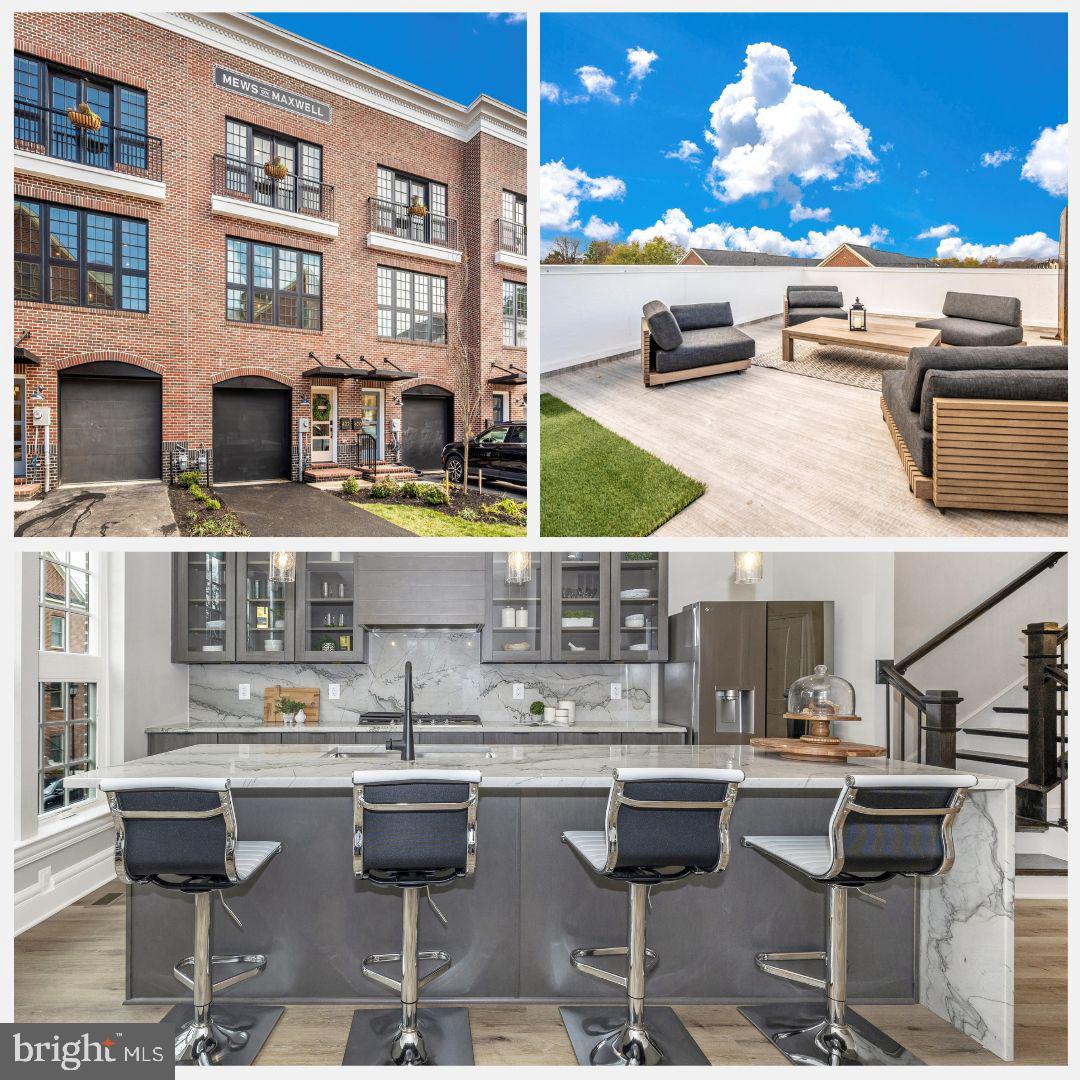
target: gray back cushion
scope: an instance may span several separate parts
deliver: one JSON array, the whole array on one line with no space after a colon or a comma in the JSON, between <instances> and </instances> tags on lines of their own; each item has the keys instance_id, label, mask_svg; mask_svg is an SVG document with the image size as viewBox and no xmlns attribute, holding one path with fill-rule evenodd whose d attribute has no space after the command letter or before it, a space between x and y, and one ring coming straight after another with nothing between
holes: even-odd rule
<instances>
[{"instance_id":1,"label":"gray back cushion","mask_svg":"<svg viewBox=\"0 0 1080 1080\"><path fill-rule=\"evenodd\" d=\"M646 303L643 307L643 314L649 326L650 334L660 349L665 350L671 350L680 346L683 342L683 336L676 318L663 302L656 300Z\"/></svg>"},{"instance_id":2,"label":"gray back cushion","mask_svg":"<svg viewBox=\"0 0 1080 1080\"><path fill-rule=\"evenodd\" d=\"M459 803L469 798L468 784L450 782L418 781L368 784L364 786L364 799L370 803L417 804L417 810L387 812L365 811L363 815L363 855L365 871L435 871L453 868L464 871L467 859L468 815L466 810L426 811L419 808L425 803Z\"/></svg>"},{"instance_id":3,"label":"gray back cushion","mask_svg":"<svg viewBox=\"0 0 1080 1080\"><path fill-rule=\"evenodd\" d=\"M964 318L1013 326L1021 326L1021 306L1019 298L982 294L965 293L948 291L943 304L943 315L949 317Z\"/></svg>"},{"instance_id":4,"label":"gray back cushion","mask_svg":"<svg viewBox=\"0 0 1080 1080\"><path fill-rule=\"evenodd\" d=\"M225 877L226 825L222 815L208 818L173 818L125 819L125 864L130 877L140 879L160 875ZM214 810L221 806L223 796L217 792L168 788L165 780L161 789L116 792L116 798L121 811L147 811L173 813Z\"/></svg>"},{"instance_id":5,"label":"gray back cushion","mask_svg":"<svg viewBox=\"0 0 1080 1080\"><path fill-rule=\"evenodd\" d=\"M733 320L730 302L713 302L683 305L672 305L671 310L681 331L688 331L733 326Z\"/></svg>"},{"instance_id":6,"label":"gray back cushion","mask_svg":"<svg viewBox=\"0 0 1080 1080\"><path fill-rule=\"evenodd\" d=\"M1063 370L999 370L995 371L932 371L926 377L919 421L924 430L933 431L933 402L935 398L948 398L1030 401L1066 401L1068 373Z\"/></svg>"},{"instance_id":7,"label":"gray back cushion","mask_svg":"<svg viewBox=\"0 0 1080 1080\"><path fill-rule=\"evenodd\" d=\"M822 291L839 292L839 287L835 285L813 284L815 285L802 284L798 285L789 285L787 288L787 295L790 303L795 293L808 292L818 292Z\"/></svg>"},{"instance_id":8,"label":"gray back cushion","mask_svg":"<svg viewBox=\"0 0 1080 1080\"><path fill-rule=\"evenodd\" d=\"M920 410L924 380L928 371L981 371L1004 370L1066 370L1068 365L1068 351L1066 346L974 346L951 348L932 347L912 349L905 371L903 397L909 409Z\"/></svg>"},{"instance_id":9,"label":"gray back cushion","mask_svg":"<svg viewBox=\"0 0 1080 1080\"><path fill-rule=\"evenodd\" d=\"M793 292L789 290L788 297L789 308L801 308L805 307L824 308L839 308L843 306L843 298L842 293L835 289L821 288L823 289L806 289Z\"/></svg>"},{"instance_id":10,"label":"gray back cushion","mask_svg":"<svg viewBox=\"0 0 1080 1080\"><path fill-rule=\"evenodd\" d=\"M874 816L851 812L845 822L842 835L845 873L875 875L881 873L934 874L941 866L945 854L942 839L943 816L934 815ZM859 789L855 804L871 809L911 810L946 808L954 796L953 789L911 789Z\"/></svg>"}]
</instances>

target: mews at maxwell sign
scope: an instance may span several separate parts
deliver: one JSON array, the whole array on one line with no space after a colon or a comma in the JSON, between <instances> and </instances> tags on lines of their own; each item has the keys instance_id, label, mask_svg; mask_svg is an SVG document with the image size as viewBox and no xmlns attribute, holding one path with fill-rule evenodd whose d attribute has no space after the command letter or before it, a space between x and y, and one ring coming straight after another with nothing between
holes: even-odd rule
<instances>
[{"instance_id":1,"label":"mews at maxwell sign","mask_svg":"<svg viewBox=\"0 0 1080 1080\"><path fill-rule=\"evenodd\" d=\"M331 122L332 110L330 105L295 93L219 66L214 67L214 82L217 87L327 124Z\"/></svg>"}]
</instances>

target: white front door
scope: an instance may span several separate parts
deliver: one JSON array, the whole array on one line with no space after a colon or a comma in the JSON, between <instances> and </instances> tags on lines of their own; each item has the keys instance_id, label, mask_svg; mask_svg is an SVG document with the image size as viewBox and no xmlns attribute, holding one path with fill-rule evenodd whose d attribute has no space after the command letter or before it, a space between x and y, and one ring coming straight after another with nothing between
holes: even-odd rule
<instances>
[{"instance_id":1,"label":"white front door","mask_svg":"<svg viewBox=\"0 0 1080 1080\"><path fill-rule=\"evenodd\" d=\"M313 387L311 399L311 459L313 463L322 462L333 462L336 457L336 444L337 406L336 389L332 387Z\"/></svg>"}]
</instances>

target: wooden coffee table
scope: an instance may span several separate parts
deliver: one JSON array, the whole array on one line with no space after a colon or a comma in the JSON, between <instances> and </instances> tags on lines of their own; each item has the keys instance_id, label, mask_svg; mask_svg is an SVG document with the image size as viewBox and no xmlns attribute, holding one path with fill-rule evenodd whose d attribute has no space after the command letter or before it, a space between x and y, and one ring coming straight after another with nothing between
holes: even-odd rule
<instances>
[{"instance_id":1,"label":"wooden coffee table","mask_svg":"<svg viewBox=\"0 0 1080 1080\"><path fill-rule=\"evenodd\" d=\"M782 330L782 360L790 361L794 360L793 345L795 340L880 352L907 357L913 348L937 346L940 342L941 330L922 328L879 318L867 317L867 331L851 331L846 320L821 317Z\"/></svg>"}]
</instances>

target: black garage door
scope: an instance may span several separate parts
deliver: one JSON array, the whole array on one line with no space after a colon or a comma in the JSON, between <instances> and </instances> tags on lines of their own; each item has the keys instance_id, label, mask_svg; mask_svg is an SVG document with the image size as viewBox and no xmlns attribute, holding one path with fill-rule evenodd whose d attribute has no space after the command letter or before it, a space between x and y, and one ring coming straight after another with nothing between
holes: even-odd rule
<instances>
[{"instance_id":1,"label":"black garage door","mask_svg":"<svg viewBox=\"0 0 1080 1080\"><path fill-rule=\"evenodd\" d=\"M424 470L441 468L441 452L443 447L453 439L453 396L443 389L432 386L421 386L403 393L402 416L402 458L405 464Z\"/></svg>"},{"instance_id":2,"label":"black garage door","mask_svg":"<svg viewBox=\"0 0 1080 1080\"><path fill-rule=\"evenodd\" d=\"M218 384L213 391L213 473L215 482L272 480L291 477L291 391L282 385L261 377L241 377Z\"/></svg>"},{"instance_id":3,"label":"black garage door","mask_svg":"<svg viewBox=\"0 0 1080 1080\"><path fill-rule=\"evenodd\" d=\"M160 377L142 368L119 362L100 362L76 366L61 374L59 403L61 480L68 484L157 479L162 477L162 394Z\"/></svg>"}]
</instances>

